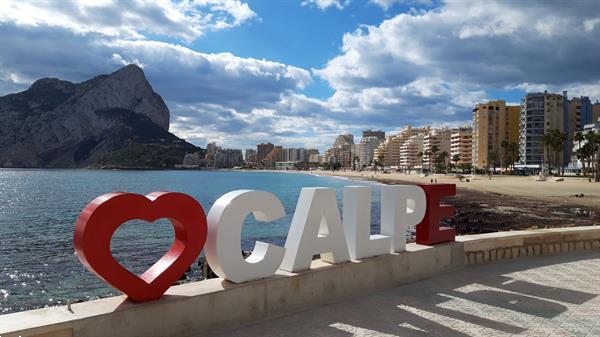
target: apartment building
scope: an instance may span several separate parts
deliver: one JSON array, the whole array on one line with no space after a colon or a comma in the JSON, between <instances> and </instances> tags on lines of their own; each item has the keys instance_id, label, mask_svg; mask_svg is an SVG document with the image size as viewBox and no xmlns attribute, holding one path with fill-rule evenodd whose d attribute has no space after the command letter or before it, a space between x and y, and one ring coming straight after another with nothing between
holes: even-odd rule
<instances>
[{"instance_id":1,"label":"apartment building","mask_svg":"<svg viewBox=\"0 0 600 337\"><path fill-rule=\"evenodd\" d=\"M522 101L520 117L520 135L519 139L520 159L519 164L526 168L540 168L544 162L544 148L543 135L550 130L557 129L562 131L569 130L569 120L568 107L565 107L566 98L562 95L558 94L543 92L545 93L530 93L525 96Z\"/></svg>"},{"instance_id":2,"label":"apartment building","mask_svg":"<svg viewBox=\"0 0 600 337\"><path fill-rule=\"evenodd\" d=\"M472 127L464 126L460 127L452 132L450 142L450 158L455 164L462 165L472 164L472 134L473 130ZM453 158L456 156L459 158L458 162L454 162Z\"/></svg>"},{"instance_id":3,"label":"apartment building","mask_svg":"<svg viewBox=\"0 0 600 337\"><path fill-rule=\"evenodd\" d=\"M423 142L423 152L430 151L435 147L438 151L430 156L424 155L423 160L424 166L427 167L434 166L436 162L435 156L439 155L443 152L446 152L448 155L446 159L447 164L450 160L450 151L451 135L454 130L446 127L441 128L436 128L432 129L424 135Z\"/></svg>"},{"instance_id":4,"label":"apartment building","mask_svg":"<svg viewBox=\"0 0 600 337\"><path fill-rule=\"evenodd\" d=\"M473 110L472 145L472 163L475 168L482 169L492 167L494 163L489 163L489 158L493 158L494 154L498 159L502 149L501 145L504 140L511 142L519 143L519 135L521 106L507 106L505 100L495 100L484 103L477 104Z\"/></svg>"},{"instance_id":5,"label":"apartment building","mask_svg":"<svg viewBox=\"0 0 600 337\"><path fill-rule=\"evenodd\" d=\"M423 158L418 156L419 152L424 152L424 136L429 132L421 132L414 135L404 142L403 143L400 149L400 167L405 170L422 169Z\"/></svg>"},{"instance_id":6,"label":"apartment building","mask_svg":"<svg viewBox=\"0 0 600 337\"><path fill-rule=\"evenodd\" d=\"M374 157L375 151L378 147L381 142L380 138L376 136L368 136L366 137L362 137L360 143L356 145L358 145L359 166L361 168L370 166L371 163Z\"/></svg>"}]
</instances>

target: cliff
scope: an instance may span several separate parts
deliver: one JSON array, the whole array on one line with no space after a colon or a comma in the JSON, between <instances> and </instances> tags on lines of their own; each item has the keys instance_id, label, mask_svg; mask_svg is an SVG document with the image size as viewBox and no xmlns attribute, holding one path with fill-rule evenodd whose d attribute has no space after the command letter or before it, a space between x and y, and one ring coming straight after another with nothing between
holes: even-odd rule
<instances>
[{"instance_id":1,"label":"cliff","mask_svg":"<svg viewBox=\"0 0 600 337\"><path fill-rule=\"evenodd\" d=\"M154 92L142 69L134 65L129 65L111 74L99 76L78 84L53 78L41 79L33 83L29 89L22 92L0 97L0 167L28 167L51 168L93 167L136 168L155 168L170 167L180 162L185 153L202 151L168 132L170 113L161 96Z\"/></svg>"}]
</instances>

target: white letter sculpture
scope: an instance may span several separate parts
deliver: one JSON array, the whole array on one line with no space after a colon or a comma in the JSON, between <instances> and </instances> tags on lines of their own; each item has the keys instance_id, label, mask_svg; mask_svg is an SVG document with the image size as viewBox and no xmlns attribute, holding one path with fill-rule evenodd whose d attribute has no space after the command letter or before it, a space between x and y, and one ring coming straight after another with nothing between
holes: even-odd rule
<instances>
[{"instance_id":1,"label":"white letter sculpture","mask_svg":"<svg viewBox=\"0 0 600 337\"><path fill-rule=\"evenodd\" d=\"M381 233L393 237L389 252L400 252L405 250L406 244L406 232L409 226L415 226L421 222L425 214L426 208L426 196L424 191L420 187L412 185L393 185L391 186L382 186L381 201Z\"/></svg>"},{"instance_id":2,"label":"white letter sculpture","mask_svg":"<svg viewBox=\"0 0 600 337\"><path fill-rule=\"evenodd\" d=\"M334 189L328 188L302 188L285 245L286 250L284 258L280 269L293 272L309 269L313 255L320 254L323 261L330 263L340 263L349 261L349 255Z\"/></svg>"},{"instance_id":3,"label":"white letter sculpture","mask_svg":"<svg viewBox=\"0 0 600 337\"><path fill-rule=\"evenodd\" d=\"M371 187L367 186L350 186L343 189L343 224L348 245L350 256L354 260L390 253L391 240L389 236L383 235L370 235L371 223Z\"/></svg>"},{"instance_id":4,"label":"white letter sculpture","mask_svg":"<svg viewBox=\"0 0 600 337\"><path fill-rule=\"evenodd\" d=\"M272 276L279 267L284 256L285 249L279 246L257 241L252 253L248 258L244 259L241 252L241 236L242 226L247 215L252 213L257 221L269 222L284 216L285 211L281 202L277 197L270 193L262 191L246 190L237 190L226 194L219 198L211 208L207 216L208 234L205 249L207 260L213 271L221 277L235 283L240 283Z\"/></svg>"}]
</instances>

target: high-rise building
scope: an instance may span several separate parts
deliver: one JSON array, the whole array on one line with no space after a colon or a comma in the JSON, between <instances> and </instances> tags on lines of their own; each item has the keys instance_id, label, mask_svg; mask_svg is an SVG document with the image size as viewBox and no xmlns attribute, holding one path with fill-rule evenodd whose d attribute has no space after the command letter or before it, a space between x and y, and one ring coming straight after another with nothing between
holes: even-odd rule
<instances>
[{"instance_id":1,"label":"high-rise building","mask_svg":"<svg viewBox=\"0 0 600 337\"><path fill-rule=\"evenodd\" d=\"M540 168L544 161L544 148L543 135L550 130L557 129L564 133L565 125L569 119L568 115L568 107L564 107L565 102L562 95L558 94L543 92L545 93L529 93L523 99L521 107L520 122L520 135L519 142L520 158L519 163L530 168ZM567 126L566 131L570 128Z\"/></svg>"},{"instance_id":2,"label":"high-rise building","mask_svg":"<svg viewBox=\"0 0 600 337\"><path fill-rule=\"evenodd\" d=\"M450 152L450 158L455 164L462 165L472 164L472 127L466 126L457 128L451 135ZM458 155L458 162L454 161L453 158Z\"/></svg>"},{"instance_id":3,"label":"high-rise building","mask_svg":"<svg viewBox=\"0 0 600 337\"><path fill-rule=\"evenodd\" d=\"M246 149L244 158L246 162L256 162L256 157L257 151L253 149Z\"/></svg>"},{"instance_id":4,"label":"high-rise building","mask_svg":"<svg viewBox=\"0 0 600 337\"><path fill-rule=\"evenodd\" d=\"M519 143L519 128L521 107L517 106L507 106L504 100L496 100L477 104L473 110L472 147L472 163L474 167L480 169L492 167L494 163L490 163L490 159L496 158L498 162L502 149L501 145L503 141Z\"/></svg>"},{"instance_id":5,"label":"high-rise building","mask_svg":"<svg viewBox=\"0 0 600 337\"><path fill-rule=\"evenodd\" d=\"M313 154L319 155L319 150L314 148L309 148L308 150L307 148L307 152L308 156L315 155Z\"/></svg>"},{"instance_id":6,"label":"high-rise building","mask_svg":"<svg viewBox=\"0 0 600 337\"><path fill-rule=\"evenodd\" d=\"M584 125L593 123L593 106L589 98L589 97L584 96L572 98L569 102L569 126L576 131L578 130L582 130ZM562 96L566 97L567 93L568 92L564 91Z\"/></svg>"},{"instance_id":7,"label":"high-rise building","mask_svg":"<svg viewBox=\"0 0 600 337\"><path fill-rule=\"evenodd\" d=\"M374 154L374 159L383 158L383 165L390 167L401 167L400 161L400 149L403 143L412 136L424 132L428 132L430 128L428 127L418 128L414 128L410 126L406 126L397 134L386 138L385 141L380 144Z\"/></svg>"},{"instance_id":8,"label":"high-rise building","mask_svg":"<svg viewBox=\"0 0 600 337\"><path fill-rule=\"evenodd\" d=\"M272 143L268 142L269 143L262 143L257 145L257 163L262 163L262 162L269 153L273 150L274 146Z\"/></svg>"},{"instance_id":9,"label":"high-rise building","mask_svg":"<svg viewBox=\"0 0 600 337\"><path fill-rule=\"evenodd\" d=\"M588 97L582 96L578 98L568 99L567 91L563 91L563 130L560 131L563 132L567 135L567 139L563 145L563 159L562 163L567 166L570 161L572 147L571 145L576 131L582 130L584 124L591 123L592 117L592 104Z\"/></svg>"},{"instance_id":10,"label":"high-rise building","mask_svg":"<svg viewBox=\"0 0 600 337\"><path fill-rule=\"evenodd\" d=\"M341 167L347 168L351 168L353 163L354 137L352 134L342 134L342 135L337 136L332 148L330 148L327 154L327 158L329 162L334 163L339 163Z\"/></svg>"},{"instance_id":11,"label":"high-rise building","mask_svg":"<svg viewBox=\"0 0 600 337\"><path fill-rule=\"evenodd\" d=\"M358 146L359 166L361 168L370 166L374 156L374 153L381 141L380 137L374 136L363 136Z\"/></svg>"},{"instance_id":12,"label":"high-rise building","mask_svg":"<svg viewBox=\"0 0 600 337\"><path fill-rule=\"evenodd\" d=\"M428 130L417 133L411 136L405 141L402 144L400 148L400 167L405 170L422 169L423 157L419 157L419 153L424 151L424 138L427 133L428 135Z\"/></svg>"},{"instance_id":13,"label":"high-rise building","mask_svg":"<svg viewBox=\"0 0 600 337\"><path fill-rule=\"evenodd\" d=\"M214 163L214 159L215 155L220 148L221 147L217 146L215 142L212 142L207 144L205 155L205 159L208 167L213 167Z\"/></svg>"},{"instance_id":14,"label":"high-rise building","mask_svg":"<svg viewBox=\"0 0 600 337\"><path fill-rule=\"evenodd\" d=\"M309 163L321 163L322 161L322 157L317 153L312 153L314 154L310 154L309 159Z\"/></svg>"},{"instance_id":15,"label":"high-rise building","mask_svg":"<svg viewBox=\"0 0 600 337\"><path fill-rule=\"evenodd\" d=\"M229 168L238 167L242 165L243 161L242 151L238 149L219 149L215 154L213 166L211 167L218 168Z\"/></svg>"},{"instance_id":16,"label":"high-rise building","mask_svg":"<svg viewBox=\"0 0 600 337\"><path fill-rule=\"evenodd\" d=\"M385 131L381 130L364 130L362 133L362 138L371 137L377 137L380 141L384 141L385 139Z\"/></svg>"},{"instance_id":17,"label":"high-rise building","mask_svg":"<svg viewBox=\"0 0 600 337\"><path fill-rule=\"evenodd\" d=\"M445 127L441 128L436 128L432 129L424 135L423 142L423 146L424 152L429 151L433 152L434 146L438 150L430 156L424 155L423 160L425 167L434 167L437 161L435 157L445 152L447 155L445 159L446 165L450 160L450 151L451 135L455 130Z\"/></svg>"},{"instance_id":18,"label":"high-rise building","mask_svg":"<svg viewBox=\"0 0 600 337\"><path fill-rule=\"evenodd\" d=\"M597 101L597 102L592 105L592 122L596 122L600 120L600 102Z\"/></svg>"},{"instance_id":19,"label":"high-rise building","mask_svg":"<svg viewBox=\"0 0 600 337\"><path fill-rule=\"evenodd\" d=\"M572 147L571 156L571 162L569 166L569 169L577 170L581 170L583 167L581 160L577 157L576 153L580 147L579 146L583 147L587 142L586 138L580 142L575 140L571 143ZM600 133L600 120L595 121L597 122L586 124L582 129L582 134L584 135L590 132Z\"/></svg>"},{"instance_id":20,"label":"high-rise building","mask_svg":"<svg viewBox=\"0 0 600 337\"><path fill-rule=\"evenodd\" d=\"M297 157L296 156L295 151L297 150L294 148L284 148L283 151L283 161L289 162L292 161L298 161L294 159Z\"/></svg>"}]
</instances>

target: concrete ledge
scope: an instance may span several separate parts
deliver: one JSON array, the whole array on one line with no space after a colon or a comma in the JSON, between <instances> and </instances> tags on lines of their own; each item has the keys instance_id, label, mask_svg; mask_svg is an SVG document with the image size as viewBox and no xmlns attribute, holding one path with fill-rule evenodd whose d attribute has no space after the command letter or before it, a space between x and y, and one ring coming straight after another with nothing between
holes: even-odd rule
<instances>
[{"instance_id":1,"label":"concrete ledge","mask_svg":"<svg viewBox=\"0 0 600 337\"><path fill-rule=\"evenodd\" d=\"M456 237L456 241L464 243L465 264L479 264L499 260L512 259L522 257L539 256L581 251L587 251L600 248L600 226L559 228L491 233Z\"/></svg>"},{"instance_id":2,"label":"concrete ledge","mask_svg":"<svg viewBox=\"0 0 600 337\"><path fill-rule=\"evenodd\" d=\"M280 271L272 278L241 284L234 284L218 279L190 283L172 287L161 300L141 304L131 303L123 296L102 299L72 305L72 312L65 307L53 307L4 315L0 315L0 336L72 337L87 336L201 336L236 328L246 324L302 310L428 278L447 271L460 268L467 264L477 264L506 259L600 249L600 226L581 227L502 232L477 235L458 236L455 242L431 247L415 244L408 244L405 252L385 255L338 265L332 265L319 260L312 261L311 269L300 273L291 273Z\"/></svg>"},{"instance_id":3,"label":"concrete ledge","mask_svg":"<svg viewBox=\"0 0 600 337\"><path fill-rule=\"evenodd\" d=\"M289 313L355 296L404 284L433 276L446 271L462 267L464 263L463 243L455 242L432 247L409 243L405 252L385 255L337 265L333 265L317 260L313 261L311 269L297 274L279 271L276 276L267 279L241 284L234 284L218 279L190 283L172 287L161 300L139 304L131 303L121 296L74 304L71 312L65 307L54 307L10 314L0 316L0 336L35 336L39 337L96 336L198 336L234 328L248 323Z\"/></svg>"}]
</instances>

